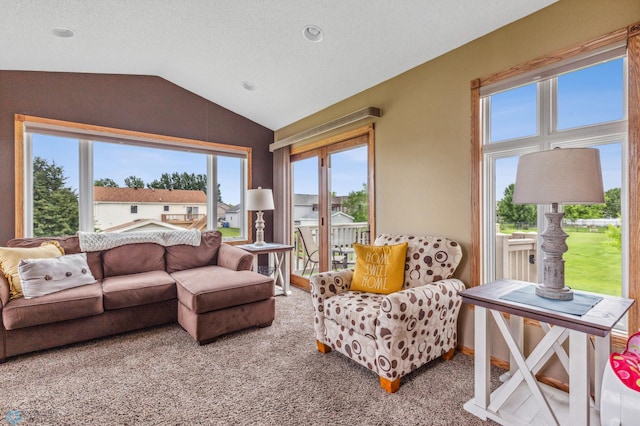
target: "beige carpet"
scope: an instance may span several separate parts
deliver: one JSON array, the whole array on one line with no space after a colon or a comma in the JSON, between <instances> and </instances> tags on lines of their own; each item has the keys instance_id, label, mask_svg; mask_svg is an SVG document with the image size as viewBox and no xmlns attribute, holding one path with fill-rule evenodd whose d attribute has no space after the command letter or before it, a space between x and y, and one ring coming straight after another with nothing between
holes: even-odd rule
<instances>
[{"instance_id":1,"label":"beige carpet","mask_svg":"<svg viewBox=\"0 0 640 426\"><path fill-rule=\"evenodd\" d=\"M277 318L271 327L244 331L223 337L206 346L199 346L177 325L170 325L17 357L0 365L0 424L33 425L82 425L93 424L126 425L142 424L157 425L476 425L484 423L462 409L462 405L473 395L473 359L458 352L450 362L436 360L402 379L400 391L389 395L381 389L376 375L337 353L321 354L315 349L309 293L293 288L293 297L277 297ZM500 370L493 369L492 374L494 386Z\"/></svg>"}]
</instances>

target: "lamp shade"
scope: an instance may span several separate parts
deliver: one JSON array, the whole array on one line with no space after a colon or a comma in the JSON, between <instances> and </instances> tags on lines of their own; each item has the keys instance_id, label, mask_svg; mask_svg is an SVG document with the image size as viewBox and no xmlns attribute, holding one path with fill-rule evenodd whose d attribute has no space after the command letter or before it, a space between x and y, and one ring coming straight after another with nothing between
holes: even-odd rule
<instances>
[{"instance_id":1,"label":"lamp shade","mask_svg":"<svg viewBox=\"0 0 640 426\"><path fill-rule=\"evenodd\" d=\"M517 204L591 204L604 203L604 195L599 150L594 148L567 148L565 149L555 149L523 155L519 158L517 173L513 197L513 202Z\"/></svg>"},{"instance_id":2,"label":"lamp shade","mask_svg":"<svg viewBox=\"0 0 640 426\"><path fill-rule=\"evenodd\" d=\"M254 211L273 210L274 208L273 194L271 189L264 189L259 187L256 189L251 189L247 191L246 204L247 210Z\"/></svg>"}]
</instances>

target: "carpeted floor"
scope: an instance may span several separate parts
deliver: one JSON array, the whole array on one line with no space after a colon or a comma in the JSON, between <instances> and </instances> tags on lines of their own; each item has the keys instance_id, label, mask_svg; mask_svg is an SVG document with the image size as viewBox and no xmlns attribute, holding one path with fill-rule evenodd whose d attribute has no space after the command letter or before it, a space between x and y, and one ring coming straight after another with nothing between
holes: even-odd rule
<instances>
[{"instance_id":1,"label":"carpeted floor","mask_svg":"<svg viewBox=\"0 0 640 426\"><path fill-rule=\"evenodd\" d=\"M322 354L315 349L309 293L294 288L292 297L277 297L276 319L270 328L251 329L225 336L206 346L198 346L185 331L175 324L12 358L0 366L0 424L29 425L89 425L93 424L126 425L141 424L160 425L475 425L484 423L462 409L462 404L473 396L473 359L458 352L450 362L436 360L402 379L400 390L394 395L381 390L377 375L336 353ZM499 370L491 369L495 387Z\"/></svg>"}]
</instances>

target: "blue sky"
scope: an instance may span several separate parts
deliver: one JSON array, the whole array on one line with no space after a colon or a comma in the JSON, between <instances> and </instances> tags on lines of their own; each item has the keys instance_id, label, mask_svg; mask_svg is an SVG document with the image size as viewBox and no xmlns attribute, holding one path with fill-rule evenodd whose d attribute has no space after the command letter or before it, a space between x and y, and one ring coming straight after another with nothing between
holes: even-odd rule
<instances>
[{"instance_id":1,"label":"blue sky","mask_svg":"<svg viewBox=\"0 0 640 426\"><path fill-rule=\"evenodd\" d=\"M112 143L94 142L94 180L111 177L121 188L125 186L124 179L132 175L139 177L147 184L160 177L164 173L183 172L199 174L206 174L206 157L202 154L149 148ZM362 184L367 182L367 147L361 147L332 154L331 158L332 170L331 178L333 191L338 195L348 195L349 192L362 189ZM63 167L70 186L77 189L79 176L78 153L77 140L45 135L34 134L33 139L33 154L54 162ZM241 160L228 157L218 157L218 179L221 188L222 200L227 203L236 204L240 202L239 168ZM305 160L304 166L295 168L296 181L295 186L296 193L317 194L317 158Z\"/></svg>"},{"instance_id":2,"label":"blue sky","mask_svg":"<svg viewBox=\"0 0 640 426\"><path fill-rule=\"evenodd\" d=\"M618 59L560 76L558 80L558 130L623 118L623 59ZM164 173L183 172L201 174L206 173L206 159L202 154L147 148L99 142L94 144L94 179L111 178L123 187L126 176L134 175L149 183ZM491 135L492 142L536 134L536 84L531 84L492 96ZM367 156L366 147L360 147L331 154L331 191L339 195L346 195L350 192L360 190L367 181ZM52 136L34 135L34 154L56 162L63 167L69 179L68 184L77 189L78 175L77 141ZM220 157L218 163L218 176L224 203L237 204L240 200L239 173L239 160ZM605 190L621 186L621 143L600 146L604 185ZM317 159L313 158L294 163L294 193L318 194ZM496 178L496 197L501 200L505 187L515 181L517 158L498 159Z\"/></svg>"},{"instance_id":3,"label":"blue sky","mask_svg":"<svg viewBox=\"0 0 640 426\"><path fill-rule=\"evenodd\" d=\"M358 191L363 188L363 184L367 184L367 146L361 146L344 151L333 153L330 158L331 172L330 176L331 186L330 191L336 193L336 195L347 195L352 191ZM318 161L317 157L313 157L293 163L293 173L294 193L301 194L318 194Z\"/></svg>"},{"instance_id":4,"label":"blue sky","mask_svg":"<svg viewBox=\"0 0 640 426\"><path fill-rule=\"evenodd\" d=\"M623 62L621 58L563 75L558 78L558 130L564 130L587 125L622 119L624 115L624 107ZM519 137L536 135L536 84L531 84L494 95L491 99L491 143ZM622 141L616 143L596 146L600 151L604 190L621 187L621 159ZM506 187L515 181L517 165L517 157L496 160L496 199L502 199Z\"/></svg>"},{"instance_id":5,"label":"blue sky","mask_svg":"<svg viewBox=\"0 0 640 426\"><path fill-rule=\"evenodd\" d=\"M119 144L96 142L94 146L94 180L105 178L111 178L121 187L125 186L124 179L132 175L139 177L147 184L160 177L164 173L183 172L199 174L206 174L206 156L202 154L159 149L155 149ZM68 184L74 188L78 187L78 149L77 140L43 135L33 135L33 154L53 161L64 168L65 175L69 177ZM232 204L237 204L240 200L240 188L239 184L240 168L240 159L225 157L218 157L218 179L220 184L223 201Z\"/></svg>"}]
</instances>

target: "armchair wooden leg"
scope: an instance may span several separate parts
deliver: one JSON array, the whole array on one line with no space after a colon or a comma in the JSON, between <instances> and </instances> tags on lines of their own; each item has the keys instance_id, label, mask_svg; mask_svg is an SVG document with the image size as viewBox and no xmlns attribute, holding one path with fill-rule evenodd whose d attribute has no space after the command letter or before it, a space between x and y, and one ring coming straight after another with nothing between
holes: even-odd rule
<instances>
[{"instance_id":1,"label":"armchair wooden leg","mask_svg":"<svg viewBox=\"0 0 640 426\"><path fill-rule=\"evenodd\" d=\"M400 378L398 378L392 381L381 376L380 377L380 382L381 386L386 392L390 393L394 393L398 391L400 384Z\"/></svg>"},{"instance_id":2,"label":"armchair wooden leg","mask_svg":"<svg viewBox=\"0 0 640 426\"><path fill-rule=\"evenodd\" d=\"M453 357L455 353L455 348L453 348L449 350L449 351L442 355L442 358L447 361L451 360Z\"/></svg>"},{"instance_id":3,"label":"armchair wooden leg","mask_svg":"<svg viewBox=\"0 0 640 426\"><path fill-rule=\"evenodd\" d=\"M327 353L331 351L331 347L317 340L316 341L318 350L322 353Z\"/></svg>"}]
</instances>

